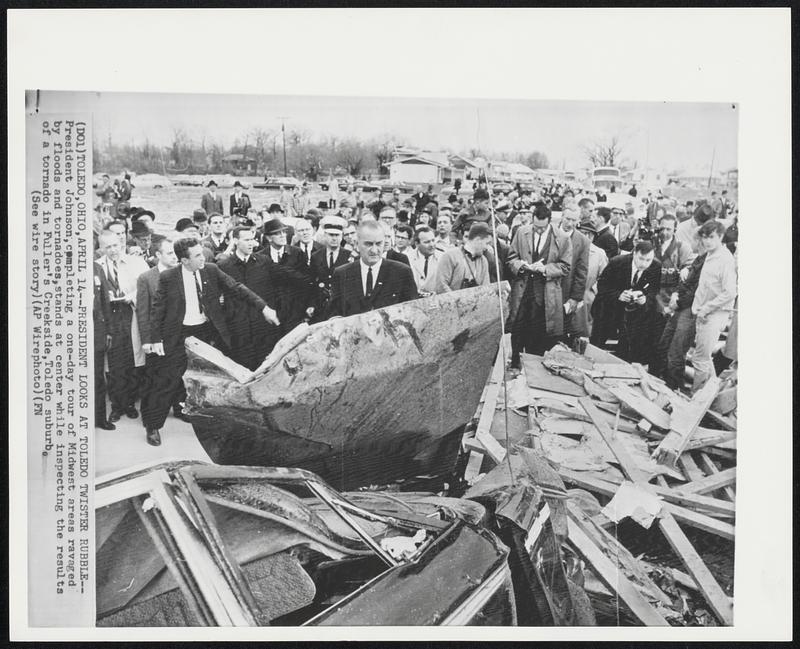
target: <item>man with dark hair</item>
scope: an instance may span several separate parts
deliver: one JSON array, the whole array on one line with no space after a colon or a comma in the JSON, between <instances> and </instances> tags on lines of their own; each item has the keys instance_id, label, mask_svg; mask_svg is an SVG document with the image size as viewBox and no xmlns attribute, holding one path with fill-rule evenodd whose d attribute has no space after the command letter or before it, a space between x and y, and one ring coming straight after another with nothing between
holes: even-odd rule
<instances>
[{"instance_id":1,"label":"man with dark hair","mask_svg":"<svg viewBox=\"0 0 800 649\"><path fill-rule=\"evenodd\" d=\"M217 184L214 180L210 180L207 184L208 191L201 197L201 207L206 213L208 215L215 213L224 214L224 208L221 196L217 195Z\"/></svg>"},{"instance_id":2,"label":"man with dark hair","mask_svg":"<svg viewBox=\"0 0 800 649\"><path fill-rule=\"evenodd\" d=\"M421 296L431 295L435 293L436 271L443 253L435 248L436 238L432 228L425 226L419 226L414 234L415 248L407 248L405 253L414 274L414 278Z\"/></svg>"},{"instance_id":3,"label":"man with dark hair","mask_svg":"<svg viewBox=\"0 0 800 649\"><path fill-rule=\"evenodd\" d=\"M193 336L226 352L231 346L231 334L221 301L223 295L226 303L232 299L242 301L260 313L265 320L276 326L280 324L275 311L263 299L219 269L215 264L206 263L201 243L191 237L176 240L173 248L180 264L161 273L152 311L151 328L144 343L150 344L152 352L165 357L163 371L169 375L163 378L166 386L183 377L187 364L184 342L187 337ZM173 393L163 392L150 409L152 422L163 423L173 400ZM147 442L152 445L160 445L160 430L149 425L146 429Z\"/></svg>"},{"instance_id":4,"label":"man with dark hair","mask_svg":"<svg viewBox=\"0 0 800 649\"><path fill-rule=\"evenodd\" d=\"M111 331L109 327L111 320L110 296L112 289L108 283L102 266L94 261L93 269L94 297L93 301L94 353L95 421L95 426L104 430L113 430L117 427L107 419L106 410L106 383L105 364L107 352L112 345Z\"/></svg>"},{"instance_id":5,"label":"man with dark hair","mask_svg":"<svg viewBox=\"0 0 800 649\"><path fill-rule=\"evenodd\" d=\"M228 249L229 242L226 230L225 220L223 215L219 213L215 213L208 216L209 228L209 235L201 240L202 244L211 251L214 259L216 259Z\"/></svg>"},{"instance_id":6,"label":"man with dark hair","mask_svg":"<svg viewBox=\"0 0 800 649\"><path fill-rule=\"evenodd\" d=\"M382 219L379 223L384 232L384 247L382 255L385 259L398 262L409 266L409 260L405 254L398 252L394 249L396 231L384 220Z\"/></svg>"},{"instance_id":7,"label":"man with dark hair","mask_svg":"<svg viewBox=\"0 0 800 649\"><path fill-rule=\"evenodd\" d=\"M667 350L661 346L660 342L664 328L673 310L670 306L672 296L677 290L679 282L687 277L693 256L691 250L686 247L684 243L677 240L674 235L677 223L676 217L670 214L666 214L659 220L658 235L654 243L655 247L655 259L661 263L661 284L659 292L656 298L656 307L654 315L654 333L657 343L650 362L649 371L656 376L661 376L666 368Z\"/></svg>"},{"instance_id":8,"label":"man with dark hair","mask_svg":"<svg viewBox=\"0 0 800 649\"><path fill-rule=\"evenodd\" d=\"M692 253L692 258L701 252L700 242L697 233L699 227L713 218L713 211L710 205L706 202L699 202L694 210L693 217L681 223L676 227L675 238L686 246Z\"/></svg>"},{"instance_id":9,"label":"man with dark hair","mask_svg":"<svg viewBox=\"0 0 800 649\"><path fill-rule=\"evenodd\" d=\"M342 245L345 221L340 217L331 216L323 219L321 226L324 236L324 246L312 254L310 268L312 281L315 288L312 303L314 310L313 322L318 322L327 318L331 293L331 286L335 269L350 263L350 253Z\"/></svg>"},{"instance_id":10,"label":"man with dark hair","mask_svg":"<svg viewBox=\"0 0 800 649\"><path fill-rule=\"evenodd\" d=\"M698 236L706 257L698 282L691 309L696 318L695 349L692 359L694 370L693 392L699 390L714 373L712 354L721 333L730 320L737 293L737 272L735 259L722 240L725 230L725 226L714 219L702 224L698 231Z\"/></svg>"},{"instance_id":11,"label":"man with dark hair","mask_svg":"<svg viewBox=\"0 0 800 649\"><path fill-rule=\"evenodd\" d=\"M591 343L601 348L618 330L619 334L617 356L629 362L648 363L654 342L653 316L661 278L661 264L655 260L652 241L637 241L632 254L623 254L611 259L598 280L598 291L592 313L594 320Z\"/></svg>"},{"instance_id":12,"label":"man with dark hair","mask_svg":"<svg viewBox=\"0 0 800 649\"><path fill-rule=\"evenodd\" d=\"M183 411L183 403L186 397L186 392L182 381L171 373L164 370L165 357L154 353L152 343L143 343L143 349L146 355L146 360L141 392L141 410L143 427L160 429L164 422L153 418L154 412L153 404L165 398L163 394L172 394L171 404L174 416L184 421L189 421ZM153 309L161 273L179 264L174 249L174 242L166 237L155 235L158 239L154 242L157 265L138 277L137 292L136 315L142 341L152 339L151 330L153 326Z\"/></svg>"},{"instance_id":13,"label":"man with dark hair","mask_svg":"<svg viewBox=\"0 0 800 649\"><path fill-rule=\"evenodd\" d=\"M411 268L397 262L383 259L384 229L375 221L366 221L359 225L357 233L357 242L359 253L359 261L336 268L332 283L330 309L330 316L349 316L418 298L418 293Z\"/></svg>"},{"instance_id":14,"label":"man with dark hair","mask_svg":"<svg viewBox=\"0 0 800 649\"><path fill-rule=\"evenodd\" d=\"M448 249L442 256L437 266L435 285L435 292L441 293L477 286L487 285L491 282L488 258L486 252L492 240L492 233L487 223L473 223L466 235L462 246Z\"/></svg>"},{"instance_id":15,"label":"man with dark hair","mask_svg":"<svg viewBox=\"0 0 800 649\"><path fill-rule=\"evenodd\" d=\"M609 223L611 216L611 211L606 207L600 207L595 210L593 217L593 222L597 231L594 242L594 244L604 250L610 260L619 254L619 244L610 230Z\"/></svg>"},{"instance_id":16,"label":"man with dark hair","mask_svg":"<svg viewBox=\"0 0 800 649\"><path fill-rule=\"evenodd\" d=\"M520 369L520 354L524 352L540 355L551 348L564 332L564 320L562 278L569 273L572 262L572 242L569 236L551 225L551 211L540 201L534 208L532 224L519 227L513 238L511 248L516 255L509 262L509 269L515 277L511 289L508 325L511 332L512 351L511 368Z\"/></svg>"},{"instance_id":17,"label":"man with dark hair","mask_svg":"<svg viewBox=\"0 0 800 649\"><path fill-rule=\"evenodd\" d=\"M443 253L454 246L451 238L452 226L452 217L446 213L441 213L437 219L436 224L436 239L435 243L436 249Z\"/></svg>"},{"instance_id":18,"label":"man with dark hair","mask_svg":"<svg viewBox=\"0 0 800 649\"><path fill-rule=\"evenodd\" d=\"M253 229L245 226L237 226L232 231L233 251L219 256L218 267L225 273L252 291L274 309L277 310L277 301L281 287L295 286L300 293L308 290L308 279L305 273L276 264L271 264L262 255L254 254L255 236ZM224 308L231 337L231 359L251 370L255 370L272 350L281 336L281 329L263 318L262 314L255 310L246 302L235 299L225 301Z\"/></svg>"}]
</instances>

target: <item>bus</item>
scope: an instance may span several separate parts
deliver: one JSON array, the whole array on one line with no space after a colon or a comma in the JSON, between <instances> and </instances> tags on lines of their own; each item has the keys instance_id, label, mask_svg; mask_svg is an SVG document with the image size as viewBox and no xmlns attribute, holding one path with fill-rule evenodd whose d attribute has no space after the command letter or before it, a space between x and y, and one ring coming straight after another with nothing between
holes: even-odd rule
<instances>
[{"instance_id":1,"label":"bus","mask_svg":"<svg viewBox=\"0 0 800 649\"><path fill-rule=\"evenodd\" d=\"M619 168L613 167L595 167L592 171L591 179L592 185L595 189L603 189L607 190L614 186L616 191L621 191L623 182Z\"/></svg>"}]
</instances>

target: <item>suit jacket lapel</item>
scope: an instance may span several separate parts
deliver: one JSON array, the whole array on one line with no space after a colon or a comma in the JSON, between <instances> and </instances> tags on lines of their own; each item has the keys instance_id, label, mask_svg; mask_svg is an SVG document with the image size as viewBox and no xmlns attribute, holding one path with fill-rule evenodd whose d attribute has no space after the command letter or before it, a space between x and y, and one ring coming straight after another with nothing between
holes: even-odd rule
<instances>
[{"instance_id":1,"label":"suit jacket lapel","mask_svg":"<svg viewBox=\"0 0 800 649\"><path fill-rule=\"evenodd\" d=\"M375 279L375 282L372 295L369 301L372 303L375 299L379 292L381 292L384 283L386 279L386 265L385 260L381 264L381 266L377 276Z\"/></svg>"}]
</instances>

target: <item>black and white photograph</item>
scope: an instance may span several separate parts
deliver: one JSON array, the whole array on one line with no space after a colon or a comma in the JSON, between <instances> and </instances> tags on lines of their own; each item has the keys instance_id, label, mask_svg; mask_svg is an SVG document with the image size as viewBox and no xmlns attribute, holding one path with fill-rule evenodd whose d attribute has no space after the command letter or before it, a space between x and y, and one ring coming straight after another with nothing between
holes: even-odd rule
<instances>
[{"instance_id":1,"label":"black and white photograph","mask_svg":"<svg viewBox=\"0 0 800 649\"><path fill-rule=\"evenodd\" d=\"M26 436L27 626L149 630L142 638L189 638L187 627L495 627L657 629L734 631L751 615L739 603L753 601L746 552L770 517L757 509L769 490L768 465L752 467L759 420L772 370L748 362L748 351L768 363L753 337L755 248L760 200L776 187L748 184L749 106L742 94L608 93L572 97L546 88L533 97L466 56L461 62L485 77L495 96L448 88L445 96L428 94L402 66L403 55L393 52L388 84L342 95L310 83L278 91L260 83L248 90L210 81L192 91L85 80L73 88L26 83L24 94L24 257L26 315L19 337L27 352L27 413L20 430ZM460 63L444 57L427 74L442 75ZM341 71L340 62L317 57L310 67ZM745 219L740 259L739 204ZM624 68L608 68L611 78L628 76ZM789 440L791 428L770 433Z\"/></svg>"}]
</instances>

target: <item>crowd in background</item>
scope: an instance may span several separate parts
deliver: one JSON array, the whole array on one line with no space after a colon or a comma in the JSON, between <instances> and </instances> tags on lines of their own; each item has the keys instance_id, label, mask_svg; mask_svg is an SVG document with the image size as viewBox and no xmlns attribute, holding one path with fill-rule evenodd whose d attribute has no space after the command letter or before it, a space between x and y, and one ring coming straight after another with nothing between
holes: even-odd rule
<instances>
[{"instance_id":1,"label":"crowd in background","mask_svg":"<svg viewBox=\"0 0 800 649\"><path fill-rule=\"evenodd\" d=\"M98 206L95 212L95 273L96 425L110 430L121 416L139 417L138 400L148 443L157 445L168 411L183 420L185 354L183 340L191 335L218 348L243 367L256 371L280 338L299 325L362 312L421 297L507 280L511 288L507 326L512 342L511 367L520 367L522 353L543 354L557 342L582 337L648 369L676 389L683 389L687 353L691 352L695 391L713 374L736 359L736 265L738 209L724 190L683 204L657 190L639 198L637 188L588 189L553 182L535 187L519 185L498 193L484 179L463 181L437 196L432 186L419 186L410 197L395 189L368 194L358 185L341 190L332 178L324 200L313 200L309 183L284 189L271 204L256 207L238 180L225 201L214 181L209 181L192 214L175 217L171 234L156 234L153 224L169 220L135 204L128 175L112 184L107 175L97 190ZM728 327L727 345L720 352L717 341Z\"/></svg>"}]
</instances>

